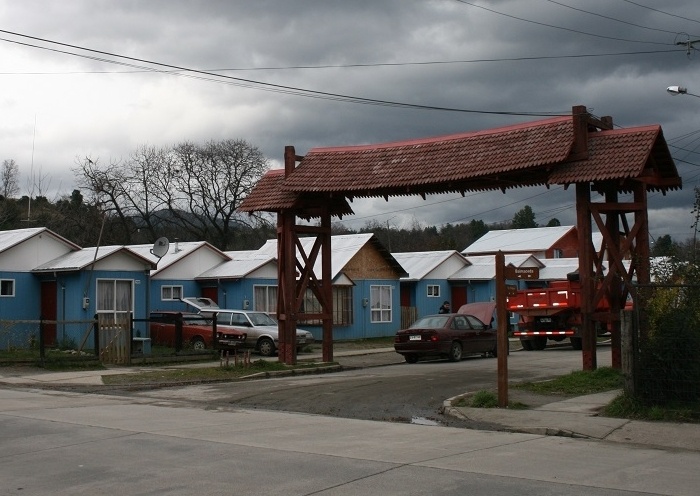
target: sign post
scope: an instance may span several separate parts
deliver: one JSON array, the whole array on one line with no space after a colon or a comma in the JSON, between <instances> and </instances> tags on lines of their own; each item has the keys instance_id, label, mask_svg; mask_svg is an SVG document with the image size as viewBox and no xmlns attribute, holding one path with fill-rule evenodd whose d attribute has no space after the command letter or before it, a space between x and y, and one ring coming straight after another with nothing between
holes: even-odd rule
<instances>
[{"instance_id":1,"label":"sign post","mask_svg":"<svg viewBox=\"0 0 700 496\"><path fill-rule=\"evenodd\" d=\"M498 381L498 406L505 409L508 405L508 375L507 360L509 347L508 336L508 317L506 301L506 275L505 258L502 251L498 251L495 258L496 286L496 312L498 325L497 334L497 355Z\"/></svg>"}]
</instances>

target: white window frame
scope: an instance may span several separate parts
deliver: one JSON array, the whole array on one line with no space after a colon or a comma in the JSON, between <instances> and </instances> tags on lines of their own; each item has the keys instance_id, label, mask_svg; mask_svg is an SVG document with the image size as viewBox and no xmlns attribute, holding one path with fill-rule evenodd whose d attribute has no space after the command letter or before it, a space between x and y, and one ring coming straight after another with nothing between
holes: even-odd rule
<instances>
[{"instance_id":1,"label":"white window frame","mask_svg":"<svg viewBox=\"0 0 700 496\"><path fill-rule=\"evenodd\" d=\"M391 323L393 318L392 313L393 291L393 286L389 285L370 285L370 321L373 323Z\"/></svg>"},{"instance_id":2,"label":"white window frame","mask_svg":"<svg viewBox=\"0 0 700 496\"><path fill-rule=\"evenodd\" d=\"M277 304L278 286L270 284L267 285L263 284L253 285L253 306L254 310L264 312L270 315L276 315L277 311Z\"/></svg>"},{"instance_id":3,"label":"white window frame","mask_svg":"<svg viewBox=\"0 0 700 496\"><path fill-rule=\"evenodd\" d=\"M440 296L440 285L439 285L429 284L431 285L427 285L427 297L431 298L436 297L434 298L439 298Z\"/></svg>"},{"instance_id":4,"label":"white window frame","mask_svg":"<svg viewBox=\"0 0 700 496\"><path fill-rule=\"evenodd\" d=\"M179 301L184 294L184 289L183 285L162 285L161 288L161 301ZM173 297L173 293L175 289L179 290L179 295L177 298ZM170 295L166 295L167 292Z\"/></svg>"},{"instance_id":5,"label":"white window frame","mask_svg":"<svg viewBox=\"0 0 700 496\"><path fill-rule=\"evenodd\" d=\"M0 297L15 297L16 293L16 284L15 279L0 279ZM5 292L5 287L9 287L10 292Z\"/></svg>"},{"instance_id":6,"label":"white window frame","mask_svg":"<svg viewBox=\"0 0 700 496\"><path fill-rule=\"evenodd\" d=\"M118 316L128 315L133 316L135 299L135 283L133 279L115 279L104 278L96 280L96 287L95 292L96 296L95 303L96 313L103 315L112 315L115 323ZM122 299L125 294L118 291L118 286L122 286L124 283L128 283L130 290L128 296L128 308L118 308L123 306L124 300L120 301L120 295ZM100 292L104 288L111 283L112 285L112 297L109 303L111 308L106 307L106 300Z\"/></svg>"}]
</instances>

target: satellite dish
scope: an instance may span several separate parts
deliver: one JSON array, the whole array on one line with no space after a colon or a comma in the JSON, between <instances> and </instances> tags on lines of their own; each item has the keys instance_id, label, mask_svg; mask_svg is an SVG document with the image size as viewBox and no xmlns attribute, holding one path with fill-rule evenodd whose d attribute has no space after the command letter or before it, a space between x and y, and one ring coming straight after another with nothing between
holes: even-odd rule
<instances>
[{"instance_id":1,"label":"satellite dish","mask_svg":"<svg viewBox=\"0 0 700 496\"><path fill-rule=\"evenodd\" d=\"M161 237L156 240L153 247L150 251L155 257L161 258L168 252L169 248L169 240L165 237Z\"/></svg>"}]
</instances>

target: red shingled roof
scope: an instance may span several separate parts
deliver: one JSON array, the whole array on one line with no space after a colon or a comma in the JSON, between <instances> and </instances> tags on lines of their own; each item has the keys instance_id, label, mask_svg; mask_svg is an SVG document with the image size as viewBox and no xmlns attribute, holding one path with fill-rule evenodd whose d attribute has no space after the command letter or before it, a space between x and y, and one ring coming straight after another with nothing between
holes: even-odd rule
<instances>
[{"instance_id":1,"label":"red shingled roof","mask_svg":"<svg viewBox=\"0 0 700 496\"><path fill-rule=\"evenodd\" d=\"M430 185L438 185L441 192L463 190L463 181L496 176L504 172L522 171L564 161L570 152L574 141L572 117L560 117L546 120L483 131L385 144L311 149L284 184L284 189L296 192L344 192L352 196L379 196L383 194L413 194L417 192L436 190ZM532 182L522 175L523 184L542 183L542 177L534 178ZM496 189L502 186L494 182L488 189Z\"/></svg>"},{"instance_id":2,"label":"red shingled roof","mask_svg":"<svg viewBox=\"0 0 700 496\"><path fill-rule=\"evenodd\" d=\"M676 189L682 185L674 163L663 138L661 127L657 125L650 126L590 133L588 147L589 155L588 159L563 164L555 168L550 174L549 184L568 184L580 182L591 182L609 180L623 180L642 177L649 172L644 169L652 168L657 178L648 183L649 190L662 189Z\"/></svg>"},{"instance_id":3,"label":"red shingled roof","mask_svg":"<svg viewBox=\"0 0 700 496\"><path fill-rule=\"evenodd\" d=\"M580 115L572 115L482 131L431 138L382 144L311 149L287 178L281 169L265 175L240 207L240 211L278 211L292 208L314 217L320 205L329 205L334 216L353 213L344 198L390 196L503 189L522 186L617 180L620 191L629 190L629 180L645 181L648 188L664 191L681 187L681 182L659 126L604 131L592 130L576 141L576 130L580 128Z\"/></svg>"},{"instance_id":4,"label":"red shingled roof","mask_svg":"<svg viewBox=\"0 0 700 496\"><path fill-rule=\"evenodd\" d=\"M299 203L302 199L298 194L284 189L285 171L280 169L267 171L256 185L252 193L245 198L238 210L242 212L271 211L278 211L286 209L295 209L300 211L299 216L305 218L316 217L321 208L325 205L329 206L333 215L341 216L354 213L343 196L337 196L331 199L315 194L304 195L303 203Z\"/></svg>"}]
</instances>

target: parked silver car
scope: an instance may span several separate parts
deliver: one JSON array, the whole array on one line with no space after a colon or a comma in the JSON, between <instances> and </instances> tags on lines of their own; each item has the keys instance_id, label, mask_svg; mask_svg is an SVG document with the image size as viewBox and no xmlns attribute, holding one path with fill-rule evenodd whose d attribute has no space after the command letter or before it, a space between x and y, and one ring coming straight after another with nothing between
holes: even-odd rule
<instances>
[{"instance_id":1,"label":"parked silver car","mask_svg":"<svg viewBox=\"0 0 700 496\"><path fill-rule=\"evenodd\" d=\"M222 309L209 298L195 297L181 298L187 304L197 309L202 316L209 317L216 315L217 327L228 326L247 333L247 337L244 346L252 348L263 356L273 356L277 351L279 340L278 321L264 312L228 309ZM305 346L314 342L313 335L308 331L301 329L296 329L296 339L297 353Z\"/></svg>"}]
</instances>

